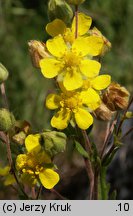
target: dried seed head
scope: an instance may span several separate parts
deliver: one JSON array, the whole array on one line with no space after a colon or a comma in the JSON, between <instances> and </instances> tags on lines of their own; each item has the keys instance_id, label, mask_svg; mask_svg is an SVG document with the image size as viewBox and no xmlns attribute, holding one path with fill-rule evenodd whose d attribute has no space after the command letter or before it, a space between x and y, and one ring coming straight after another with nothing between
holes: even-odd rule
<instances>
[{"instance_id":1,"label":"dried seed head","mask_svg":"<svg viewBox=\"0 0 133 216\"><path fill-rule=\"evenodd\" d=\"M126 109L128 105L129 99L130 94L129 93L126 88L121 86L118 84L113 82L113 83L110 84L110 85L104 93L103 96L103 101L106 105L111 111L122 110Z\"/></svg>"},{"instance_id":2,"label":"dried seed head","mask_svg":"<svg viewBox=\"0 0 133 216\"><path fill-rule=\"evenodd\" d=\"M107 108L107 107L104 103L100 103L102 104L95 110L94 114L96 118L100 120L107 121L111 120L112 116L113 116L113 112Z\"/></svg>"},{"instance_id":3,"label":"dried seed head","mask_svg":"<svg viewBox=\"0 0 133 216\"><path fill-rule=\"evenodd\" d=\"M45 43L44 43L40 41L34 40L32 40L28 42L29 50L31 57L33 66L39 68L40 68L39 61L44 58L49 56L49 54L47 52L46 48Z\"/></svg>"}]
</instances>

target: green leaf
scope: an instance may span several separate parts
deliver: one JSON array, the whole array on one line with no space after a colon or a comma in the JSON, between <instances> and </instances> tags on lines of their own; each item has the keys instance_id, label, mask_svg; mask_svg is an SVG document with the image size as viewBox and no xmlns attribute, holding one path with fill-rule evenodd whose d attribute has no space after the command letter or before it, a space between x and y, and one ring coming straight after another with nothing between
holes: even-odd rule
<instances>
[{"instance_id":1,"label":"green leaf","mask_svg":"<svg viewBox=\"0 0 133 216\"><path fill-rule=\"evenodd\" d=\"M120 148L118 145L117 148L116 146L110 155L106 155L104 159L103 157L102 165L104 166L108 166L110 164L114 157L116 153L119 149Z\"/></svg>"},{"instance_id":2,"label":"green leaf","mask_svg":"<svg viewBox=\"0 0 133 216\"><path fill-rule=\"evenodd\" d=\"M87 152L82 146L79 142L75 141L75 148L78 152L80 154L85 158L89 158L89 156Z\"/></svg>"}]
</instances>

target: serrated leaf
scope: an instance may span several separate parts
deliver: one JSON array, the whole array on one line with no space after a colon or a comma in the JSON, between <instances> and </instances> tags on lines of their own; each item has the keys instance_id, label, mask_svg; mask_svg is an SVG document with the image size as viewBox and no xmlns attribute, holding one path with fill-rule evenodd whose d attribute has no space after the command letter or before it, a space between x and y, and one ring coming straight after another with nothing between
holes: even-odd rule
<instances>
[{"instance_id":1,"label":"serrated leaf","mask_svg":"<svg viewBox=\"0 0 133 216\"><path fill-rule=\"evenodd\" d=\"M80 154L85 158L89 158L89 156L87 152L82 146L79 142L75 141L75 148L78 152Z\"/></svg>"}]
</instances>

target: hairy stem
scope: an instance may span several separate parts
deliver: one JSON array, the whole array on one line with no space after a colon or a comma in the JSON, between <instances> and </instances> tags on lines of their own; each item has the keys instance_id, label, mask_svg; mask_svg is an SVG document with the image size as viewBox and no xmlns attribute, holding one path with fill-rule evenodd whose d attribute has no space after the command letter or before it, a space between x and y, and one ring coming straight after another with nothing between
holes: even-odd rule
<instances>
[{"instance_id":1,"label":"hairy stem","mask_svg":"<svg viewBox=\"0 0 133 216\"><path fill-rule=\"evenodd\" d=\"M76 5L75 8L75 38L79 37L78 36L78 5Z\"/></svg>"},{"instance_id":2,"label":"hairy stem","mask_svg":"<svg viewBox=\"0 0 133 216\"><path fill-rule=\"evenodd\" d=\"M55 194L58 196L56 197L58 197L62 200L68 200L57 191L55 189L51 189L50 191Z\"/></svg>"},{"instance_id":3,"label":"hairy stem","mask_svg":"<svg viewBox=\"0 0 133 216\"><path fill-rule=\"evenodd\" d=\"M3 82L0 86L1 90L1 92L4 104L4 107L9 110L8 102L5 89L5 84Z\"/></svg>"},{"instance_id":4,"label":"hairy stem","mask_svg":"<svg viewBox=\"0 0 133 216\"><path fill-rule=\"evenodd\" d=\"M94 183L94 175L92 167L92 165L89 159L84 159L87 173L89 178L89 194L88 199L91 200L93 199L93 195Z\"/></svg>"},{"instance_id":5,"label":"hairy stem","mask_svg":"<svg viewBox=\"0 0 133 216\"><path fill-rule=\"evenodd\" d=\"M85 130L82 130L82 134L85 142L85 147L89 155L91 156L92 152L91 145L89 138Z\"/></svg>"},{"instance_id":6,"label":"hairy stem","mask_svg":"<svg viewBox=\"0 0 133 216\"><path fill-rule=\"evenodd\" d=\"M89 193L89 197L88 197L90 200L93 199L93 195L94 183L94 176L93 167L91 162L90 159L84 159L87 173L89 178L89 188L90 186ZM91 145L89 138L85 130L83 130L81 131L84 139L85 150L87 151L90 157L91 157L92 152Z\"/></svg>"},{"instance_id":7,"label":"hairy stem","mask_svg":"<svg viewBox=\"0 0 133 216\"><path fill-rule=\"evenodd\" d=\"M15 179L17 184L24 195L24 196L28 198L27 194L25 193L20 183L19 182L15 172L15 170L12 158L11 150L10 141L9 135L7 132L5 135L5 140L4 140L6 145L7 155L8 160L9 164L11 171L10 169L11 175L12 173ZM9 110L8 102L5 89L5 85L3 82L0 86L2 96L5 108L8 110Z\"/></svg>"}]
</instances>

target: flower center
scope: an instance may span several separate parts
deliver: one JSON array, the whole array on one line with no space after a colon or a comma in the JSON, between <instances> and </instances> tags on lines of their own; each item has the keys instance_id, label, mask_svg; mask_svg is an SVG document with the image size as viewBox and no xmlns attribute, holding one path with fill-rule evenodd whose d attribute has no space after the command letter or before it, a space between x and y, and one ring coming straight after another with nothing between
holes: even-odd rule
<instances>
[{"instance_id":1,"label":"flower center","mask_svg":"<svg viewBox=\"0 0 133 216\"><path fill-rule=\"evenodd\" d=\"M78 66L80 63L80 56L76 55L77 54L71 51L69 51L65 53L64 58L65 66L68 68Z\"/></svg>"},{"instance_id":2,"label":"flower center","mask_svg":"<svg viewBox=\"0 0 133 216\"><path fill-rule=\"evenodd\" d=\"M79 99L79 94L77 93L75 94L74 94L71 96L62 95L62 99L61 104L62 107L68 108L73 111L82 105L82 101L80 97Z\"/></svg>"}]
</instances>

